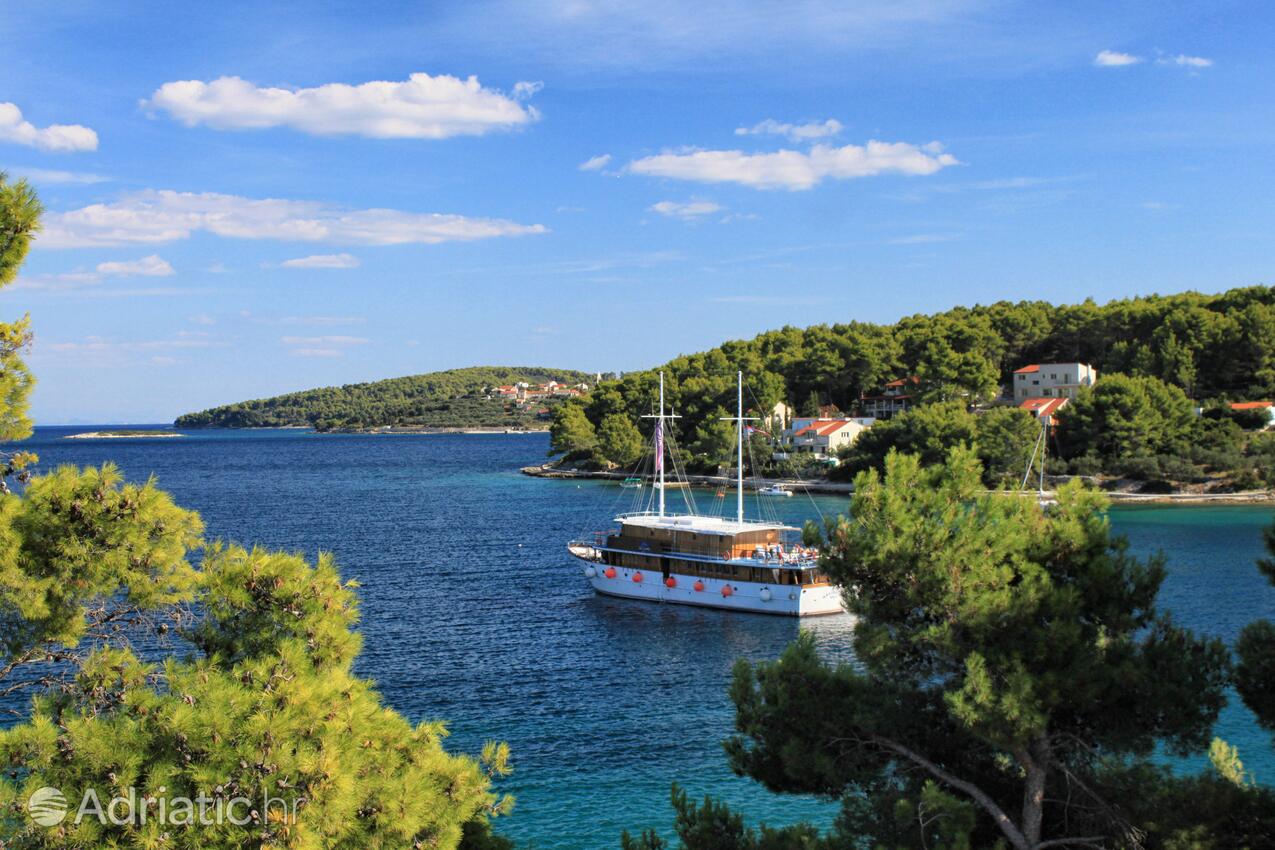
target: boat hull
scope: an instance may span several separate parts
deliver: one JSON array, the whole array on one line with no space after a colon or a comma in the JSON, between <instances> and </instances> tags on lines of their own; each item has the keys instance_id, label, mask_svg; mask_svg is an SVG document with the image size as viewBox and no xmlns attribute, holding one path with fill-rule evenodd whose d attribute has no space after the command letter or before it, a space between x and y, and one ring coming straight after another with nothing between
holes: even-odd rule
<instances>
[{"instance_id":1,"label":"boat hull","mask_svg":"<svg viewBox=\"0 0 1275 850\"><path fill-rule=\"evenodd\" d=\"M844 611L841 589L833 585L798 586L765 584L745 581L702 578L671 572L673 587L666 585L662 574L619 567L614 567L614 578L608 578L602 564L591 564L583 569L596 593L614 597L781 616L803 617L838 614ZM724 595L723 588L730 588ZM696 590L697 582L702 589Z\"/></svg>"}]
</instances>

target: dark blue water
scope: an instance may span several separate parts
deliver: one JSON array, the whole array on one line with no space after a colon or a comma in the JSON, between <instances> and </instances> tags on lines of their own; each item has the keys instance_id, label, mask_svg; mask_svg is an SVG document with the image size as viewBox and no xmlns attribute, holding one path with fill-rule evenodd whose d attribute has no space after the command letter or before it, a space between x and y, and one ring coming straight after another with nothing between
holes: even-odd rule
<instances>
[{"instance_id":1,"label":"dark blue water","mask_svg":"<svg viewBox=\"0 0 1275 850\"><path fill-rule=\"evenodd\" d=\"M545 435L326 436L294 431L193 432L181 439L65 440L83 428L41 428L26 446L40 452L42 466L115 462L134 480L154 474L181 504L201 511L210 536L306 553L333 551L346 576L360 581L365 646L358 670L376 680L388 703L414 720L444 718L450 722L452 749L476 752L487 739L504 739L512 746L516 772L503 787L519 799L514 812L498 828L526 846L542 848L617 847L619 830L669 826L668 788L676 780L696 796L711 793L766 823L829 822L836 808L813 800L776 796L730 774L719 743L733 728L726 688L734 660L773 658L798 632L794 621L596 598L562 548L569 537L607 525L612 512L630 497L612 483L533 480L516 469L544 459ZM1269 507L1117 509L1112 520L1141 554L1162 547L1170 558L1163 600L1181 622L1231 642L1243 624L1260 616L1275 617L1275 590L1264 583L1252 562L1261 553L1260 529L1273 518ZM1275 782L1275 757L1269 740L1242 706L1232 705L1218 727L1262 781ZM845 655L850 618L832 617L806 622L828 654ZM784 518L799 521L817 512L809 498L772 500ZM817 509L832 514L845 506L840 498L820 498Z\"/></svg>"}]
</instances>

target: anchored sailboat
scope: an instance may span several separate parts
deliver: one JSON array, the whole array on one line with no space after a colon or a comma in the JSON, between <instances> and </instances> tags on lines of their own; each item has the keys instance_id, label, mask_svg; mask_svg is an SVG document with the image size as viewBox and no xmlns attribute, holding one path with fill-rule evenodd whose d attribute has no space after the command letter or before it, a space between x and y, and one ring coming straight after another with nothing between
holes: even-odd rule
<instances>
[{"instance_id":1,"label":"anchored sailboat","mask_svg":"<svg viewBox=\"0 0 1275 850\"><path fill-rule=\"evenodd\" d=\"M655 419L654 447L657 505L654 510L621 513L614 518L620 528L594 534L592 539L573 540L567 545L570 554L586 562L584 573L597 593L619 597L790 616L805 616L841 613L842 591L819 570L817 550L800 545L800 529L780 523L744 518L744 439L742 371L737 377L737 416L725 418L737 424L736 505L734 518L666 511L666 454L667 421L678 418L665 412L664 375L660 375L659 413L648 418ZM686 497L688 509L694 502Z\"/></svg>"}]
</instances>

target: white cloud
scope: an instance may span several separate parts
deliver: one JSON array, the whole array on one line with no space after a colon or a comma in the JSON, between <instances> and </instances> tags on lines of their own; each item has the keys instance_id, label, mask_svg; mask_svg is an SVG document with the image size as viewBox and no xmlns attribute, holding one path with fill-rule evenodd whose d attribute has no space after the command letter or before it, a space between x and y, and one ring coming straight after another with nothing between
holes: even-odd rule
<instances>
[{"instance_id":1,"label":"white cloud","mask_svg":"<svg viewBox=\"0 0 1275 850\"><path fill-rule=\"evenodd\" d=\"M376 81L355 85L332 83L310 88L259 87L238 77L222 77L210 82L191 80L164 83L142 106L165 111L187 126L206 125L215 129L238 130L284 127L315 135L356 135L374 138L440 139L461 135L476 135L518 127L538 120L539 112L519 102L539 90L539 83L517 83L513 97L481 86L475 76L463 80L453 76L414 73L405 82Z\"/></svg>"},{"instance_id":2,"label":"white cloud","mask_svg":"<svg viewBox=\"0 0 1275 850\"><path fill-rule=\"evenodd\" d=\"M909 175L928 175L959 162L936 142L921 146L905 143L870 141L864 146L850 145L839 147L816 145L808 152L785 150L769 153L748 154L737 150L692 150L665 153L636 160L627 165L625 170L637 174L708 183L732 182L758 189L806 190L826 179L851 179L889 173Z\"/></svg>"},{"instance_id":3,"label":"white cloud","mask_svg":"<svg viewBox=\"0 0 1275 850\"><path fill-rule=\"evenodd\" d=\"M333 358L342 356L342 352L335 349L324 349L303 348L290 351L293 356L317 358Z\"/></svg>"},{"instance_id":4,"label":"white cloud","mask_svg":"<svg viewBox=\"0 0 1275 850\"><path fill-rule=\"evenodd\" d=\"M164 243L188 238L196 231L230 238L368 245L431 244L548 232L542 224L525 225L503 219L473 218L454 214L418 213L386 209L348 210L319 202L279 199L255 199L216 193L186 193L167 190L143 190L109 203L98 203L67 212L48 214L36 243L41 248L69 248Z\"/></svg>"},{"instance_id":5,"label":"white cloud","mask_svg":"<svg viewBox=\"0 0 1275 850\"><path fill-rule=\"evenodd\" d=\"M108 177L90 173L36 168L14 167L9 169L16 176L23 177L37 184L95 184L109 181Z\"/></svg>"},{"instance_id":6,"label":"white cloud","mask_svg":"<svg viewBox=\"0 0 1275 850\"><path fill-rule=\"evenodd\" d=\"M1211 67L1214 62L1210 59L1202 57L1183 55L1179 55L1172 57L1168 57L1157 60L1161 64L1173 64L1194 69L1199 69Z\"/></svg>"},{"instance_id":7,"label":"white cloud","mask_svg":"<svg viewBox=\"0 0 1275 850\"><path fill-rule=\"evenodd\" d=\"M1094 65L1100 67L1118 67L1127 66L1140 63L1142 58L1129 54L1110 50L1102 50L1096 56L1093 62Z\"/></svg>"},{"instance_id":8,"label":"white cloud","mask_svg":"<svg viewBox=\"0 0 1275 850\"><path fill-rule=\"evenodd\" d=\"M592 157L579 165L578 168L583 171L595 171L603 169L609 164L612 159L611 154L604 154Z\"/></svg>"},{"instance_id":9,"label":"white cloud","mask_svg":"<svg viewBox=\"0 0 1275 850\"><path fill-rule=\"evenodd\" d=\"M23 118L21 110L11 102L0 102L0 140L52 152L68 152L97 150L98 142L96 131L80 125L53 125L43 128L38 128Z\"/></svg>"},{"instance_id":10,"label":"white cloud","mask_svg":"<svg viewBox=\"0 0 1275 850\"><path fill-rule=\"evenodd\" d=\"M360 259L348 253L338 254L320 254L286 260L279 265L284 268L317 269L346 269L355 268L360 265Z\"/></svg>"},{"instance_id":11,"label":"white cloud","mask_svg":"<svg viewBox=\"0 0 1275 850\"><path fill-rule=\"evenodd\" d=\"M153 254L137 260L104 262L97 265L96 270L99 275L164 277L173 275L175 271L169 262Z\"/></svg>"},{"instance_id":12,"label":"white cloud","mask_svg":"<svg viewBox=\"0 0 1275 850\"><path fill-rule=\"evenodd\" d=\"M823 122L814 122L803 124L781 123L768 118L751 127L740 127L735 130L735 135L778 135L783 136L795 142L799 142L834 136L842 131L843 125L834 119L829 119Z\"/></svg>"},{"instance_id":13,"label":"white cloud","mask_svg":"<svg viewBox=\"0 0 1275 850\"><path fill-rule=\"evenodd\" d=\"M650 210L665 216L679 218L685 220L693 220L722 210L724 208L719 204L708 201L694 201L686 202L662 201L650 206Z\"/></svg>"},{"instance_id":14,"label":"white cloud","mask_svg":"<svg viewBox=\"0 0 1275 850\"><path fill-rule=\"evenodd\" d=\"M106 277L165 277L173 275L175 271L169 262L156 255L152 255L135 260L127 261L109 261L98 263L93 271L83 270L21 278L13 286L18 289L34 290L54 294L66 294L85 291L99 285ZM93 294L104 295L118 295L117 291L105 291L98 288ZM170 290L159 291L143 290L143 294L173 294Z\"/></svg>"},{"instance_id":15,"label":"white cloud","mask_svg":"<svg viewBox=\"0 0 1275 850\"><path fill-rule=\"evenodd\" d=\"M216 318L209 314L196 314L186 318L190 323L203 326L211 326L216 324Z\"/></svg>"}]
</instances>

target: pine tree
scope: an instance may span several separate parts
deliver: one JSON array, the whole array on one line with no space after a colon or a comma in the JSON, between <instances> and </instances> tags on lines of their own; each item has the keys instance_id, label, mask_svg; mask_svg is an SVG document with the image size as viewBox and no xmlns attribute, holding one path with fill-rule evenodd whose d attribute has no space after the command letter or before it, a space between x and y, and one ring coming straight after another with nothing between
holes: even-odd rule
<instances>
[{"instance_id":1,"label":"pine tree","mask_svg":"<svg viewBox=\"0 0 1275 850\"><path fill-rule=\"evenodd\" d=\"M1 473L22 483L21 493L0 493L0 696L33 693L29 717L0 733L0 848L349 848L465 847L505 850L511 845L490 831L490 819L507 811L511 802L494 794L491 782L509 771L507 746L490 742L478 759L447 752L442 722L410 723L382 702L372 683L352 671L360 647L354 585L342 582L329 556L310 566L300 556L203 543L200 516L177 506L153 481L130 485L113 465L83 470L67 466L32 478L33 454L7 453ZM30 433L25 404L31 381L19 354L29 339L26 321L0 327L0 440L20 439ZM13 280L39 224L40 203L25 182L9 184L0 174L0 286ZM58 788L73 805L66 821L43 826L26 811L34 791ZM118 808L120 823L96 818L91 800L104 808L134 790L133 809ZM87 817L76 819L77 810L87 803Z\"/></svg>"},{"instance_id":2,"label":"pine tree","mask_svg":"<svg viewBox=\"0 0 1275 850\"><path fill-rule=\"evenodd\" d=\"M1177 753L1202 750L1224 698L1228 667L1225 647L1174 625L1154 604L1164 571L1160 560L1140 561L1109 535L1102 495L1073 484L1060 489L1056 508L1044 514L1033 501L984 493L980 466L970 449L956 449L942 466L923 469L915 457L891 454L884 478L872 470L858 476L851 515L833 527L824 566L838 583L855 590L846 599L858 619L853 643L858 665L833 667L820 661L809 638L800 639L778 662L738 666L732 691L740 734L727 743L733 766L774 789L871 801L866 808L847 808L841 828L850 834L888 836L882 812L919 803L926 783L933 782L949 805L964 804L979 816L974 838L1023 850L1067 842L1112 843L1125 839L1131 827L1105 793L1103 769L1106 758L1142 759L1160 744Z\"/></svg>"}]
</instances>

